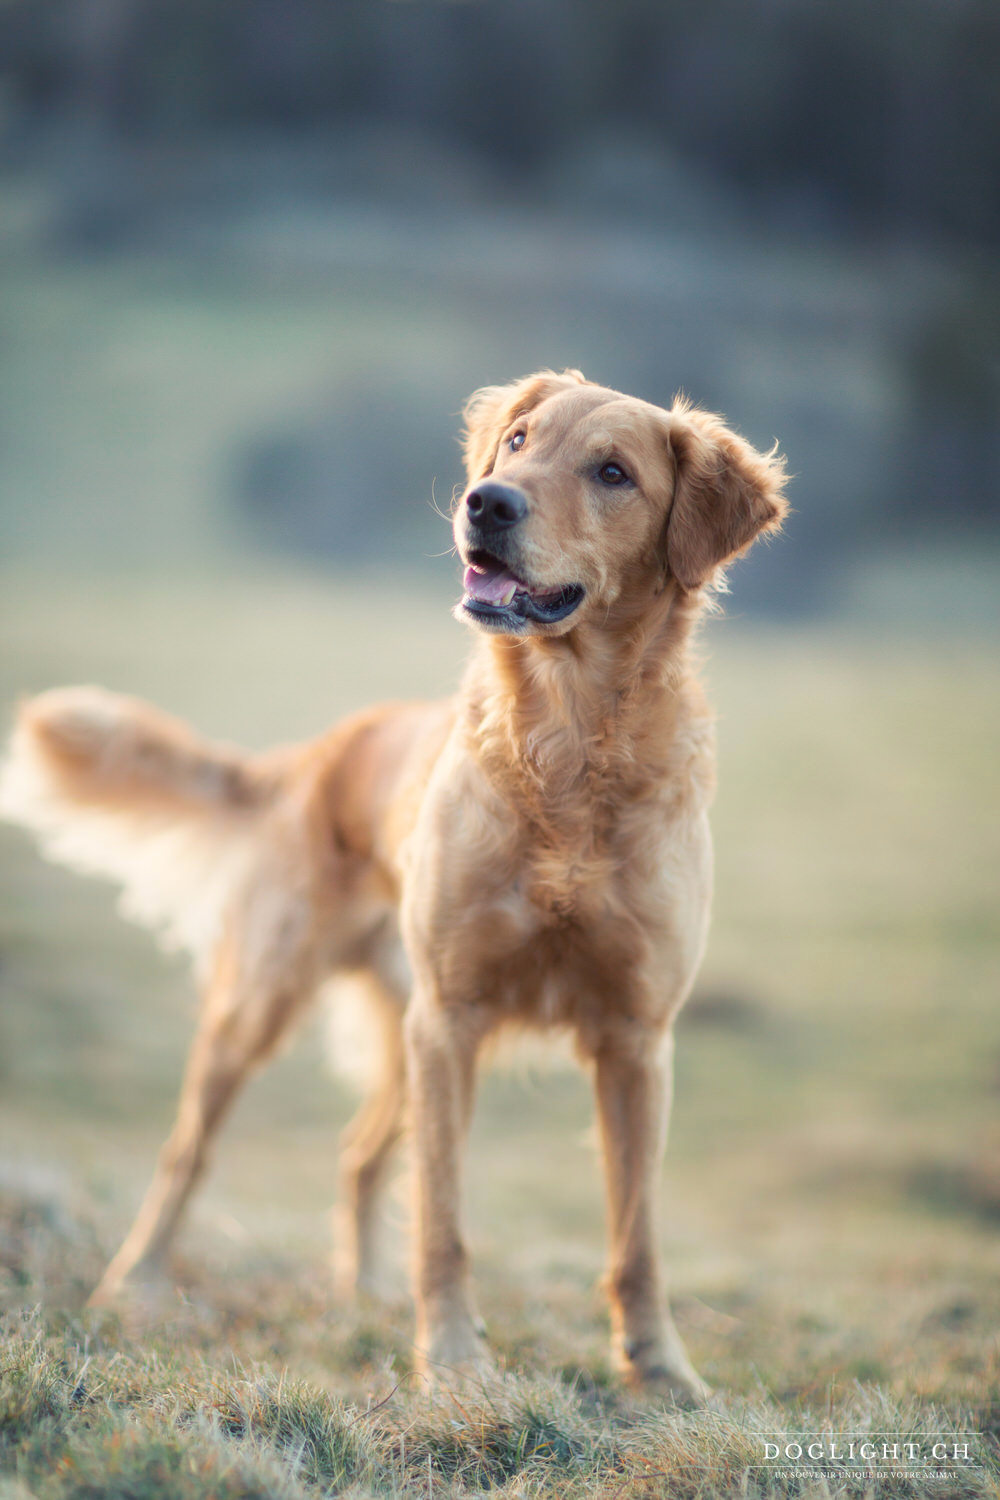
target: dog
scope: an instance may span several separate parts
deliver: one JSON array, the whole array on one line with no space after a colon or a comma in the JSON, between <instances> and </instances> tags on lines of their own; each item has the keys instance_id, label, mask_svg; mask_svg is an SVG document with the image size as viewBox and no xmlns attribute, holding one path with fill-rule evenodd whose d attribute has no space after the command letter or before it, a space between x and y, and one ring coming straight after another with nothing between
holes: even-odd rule
<instances>
[{"instance_id":1,"label":"dog","mask_svg":"<svg viewBox=\"0 0 1000 1500\"><path fill-rule=\"evenodd\" d=\"M194 953L205 993L175 1121L136 1221L91 1298L99 1306L160 1271L214 1134L246 1077L269 1057L325 979L339 972L362 972L382 1041L379 1073L344 1143L341 1173L355 1283L363 1290L376 1276L379 1195L409 1107L414 1172L416 1357L423 1370L468 1373L490 1367L461 1226L460 1164L479 1052L488 1036L510 1026L566 1029L593 1076L605 1168L611 1257L607 1280L616 1367L627 1382L689 1405L706 1397L669 1313L659 1267L655 1201L671 1097L672 1024L691 988L706 945L712 882L713 721L693 666L692 635L729 562L785 517L783 458L758 452L714 416L679 398L668 410L612 391L566 369L476 391L464 410L468 485L453 511L454 542L465 573L457 615L478 637L460 693L447 703L389 705L358 713L313 742L256 756L206 741L150 705L91 687L50 690L22 705L3 777L5 815L34 829L52 857L120 880L127 912L170 933Z\"/></svg>"}]
</instances>

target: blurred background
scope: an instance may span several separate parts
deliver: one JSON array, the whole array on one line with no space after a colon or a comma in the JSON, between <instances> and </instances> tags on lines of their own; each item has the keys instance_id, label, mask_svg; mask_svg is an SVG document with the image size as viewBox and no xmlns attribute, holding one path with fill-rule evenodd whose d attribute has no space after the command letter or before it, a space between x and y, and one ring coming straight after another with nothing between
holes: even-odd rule
<instances>
[{"instance_id":1,"label":"blurred background","mask_svg":"<svg viewBox=\"0 0 1000 1500\"><path fill-rule=\"evenodd\" d=\"M0 508L6 556L162 567L231 559L233 548L330 564L419 567L444 544L428 498L446 501L457 478L454 417L469 390L546 365L578 365L591 377L663 404L681 387L763 444L778 436L790 457L798 516L780 550L764 552L741 572L742 608L809 615L857 603L879 610L916 582L920 615L982 610L978 591L950 586L996 545L1000 321L997 256L1000 239L1000 19L991 0L717 1L694 7L654 0L374 0L173 0L7 0L0 10L0 164L3 170L5 427Z\"/></svg>"},{"instance_id":2,"label":"blurred background","mask_svg":"<svg viewBox=\"0 0 1000 1500\"><path fill-rule=\"evenodd\" d=\"M59 681L94 680L151 696L217 734L258 744L314 732L367 698L450 690L467 642L447 613L459 586L442 509L459 479L458 412L473 387L563 365L661 404L681 388L765 447L778 437L794 476L786 534L735 568L727 614L706 633L707 674L722 718L718 913L703 983L684 1023L666 1241L702 1363L725 1363L726 1340L780 1338L767 1298L805 1310L789 1370L834 1349L844 1368L912 1380L934 1329L937 1380L961 1357L969 1384L982 1379L1000 1207L1000 973L995 922L998 690L1000 401L1000 13L992 0L617 0L4 0L0 13L0 681L4 702ZM15 1191L5 1244L14 1284L40 1297L55 1269L31 1202L70 1204L95 1228L78 1255L92 1269L128 1219L168 1119L192 1012L187 977L111 917L112 896L42 865L19 834L0 841L0 1132ZM591 1285L601 1261L601 1216L585 1083L569 1078L530 1094L509 1079L487 1085L478 1130L477 1245L496 1273ZM194 1219L208 1257L321 1252L320 1210L333 1189L332 1141L351 1104L309 1048L254 1086ZM899 1294L886 1324L885 1279Z\"/></svg>"}]
</instances>

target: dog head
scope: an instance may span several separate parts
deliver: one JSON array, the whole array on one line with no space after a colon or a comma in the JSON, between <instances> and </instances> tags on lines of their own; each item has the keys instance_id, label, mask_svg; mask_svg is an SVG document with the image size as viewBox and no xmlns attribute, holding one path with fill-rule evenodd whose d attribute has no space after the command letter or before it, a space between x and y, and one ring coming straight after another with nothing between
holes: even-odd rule
<instances>
[{"instance_id":1,"label":"dog head","mask_svg":"<svg viewBox=\"0 0 1000 1500\"><path fill-rule=\"evenodd\" d=\"M783 498L784 462L775 452L762 456L714 416L677 399L669 411L589 382L578 371L542 372L510 385L484 388L474 394L465 408L465 449L469 484L454 513L454 538L465 569L463 598L456 612L490 633L562 635L586 619L639 609L670 580L689 593L709 584L724 564L746 549L760 533L778 528L787 508Z\"/></svg>"}]
</instances>

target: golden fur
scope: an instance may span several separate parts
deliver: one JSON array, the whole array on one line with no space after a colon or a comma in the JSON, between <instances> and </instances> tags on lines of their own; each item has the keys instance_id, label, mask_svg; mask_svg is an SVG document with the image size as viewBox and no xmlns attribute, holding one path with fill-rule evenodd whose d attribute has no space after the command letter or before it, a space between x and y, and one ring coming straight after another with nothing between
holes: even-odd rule
<instances>
[{"instance_id":1,"label":"golden fur","mask_svg":"<svg viewBox=\"0 0 1000 1500\"><path fill-rule=\"evenodd\" d=\"M264 1061L328 976L362 970L383 1043L378 1077L346 1140L341 1166L354 1277L361 1288L377 1280L378 1198L408 1098L414 1139L417 1352L427 1369L480 1367L487 1358L471 1290L460 1220L460 1159L479 1048L504 1023L569 1029L594 1078L605 1163L610 1227L609 1288L616 1360L624 1376L690 1402L705 1393L670 1319L659 1277L654 1204L670 1101L671 1024L693 983L707 935L712 865L707 818L714 778L713 725L689 655L692 629L723 564L784 516L782 460L756 452L715 418L680 401L667 411L592 384L570 370L476 392L465 412L469 488L455 510L455 538L469 589L458 611L480 628L462 691L446 704L384 706L358 714L313 743L256 757L206 742L150 706L93 688L55 689L22 707L3 781L6 814L36 829L54 857L119 878L131 913L160 926L196 954L206 994L173 1129L136 1222L93 1296L100 1303L161 1266L215 1129L248 1073ZM477 590L503 591L509 567L514 604L477 603Z\"/></svg>"}]
</instances>

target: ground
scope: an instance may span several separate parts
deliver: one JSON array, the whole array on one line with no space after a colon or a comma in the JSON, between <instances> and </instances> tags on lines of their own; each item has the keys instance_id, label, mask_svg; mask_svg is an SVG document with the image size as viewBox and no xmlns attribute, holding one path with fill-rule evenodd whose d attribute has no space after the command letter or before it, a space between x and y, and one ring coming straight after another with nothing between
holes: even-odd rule
<instances>
[{"instance_id":1,"label":"ground","mask_svg":"<svg viewBox=\"0 0 1000 1500\"><path fill-rule=\"evenodd\" d=\"M664 1183L663 1246L679 1327L716 1396L708 1412L681 1415L620 1391L609 1368L602 1296L602 1207L587 1082L572 1071L495 1073L483 1085L470 1151L470 1227L484 1314L505 1378L479 1392L429 1396L413 1374L405 1290L405 1178L399 1191L400 1302L388 1311L338 1302L327 1270L336 1137L352 1110L352 1091L325 1066L319 1021L246 1092L178 1250L176 1294L153 1313L89 1314L82 1304L136 1204L170 1117L195 994L184 966L115 916L111 891L45 865L18 831L0 834L0 1284L4 1335L0 1395L0 1495L27 1498L464 1494L591 1496L864 1493L864 1461L819 1479L763 1467L769 1434L940 1434L986 1467L879 1480L878 1495L995 1493L1000 1425L998 1239L1000 1221L998 952L992 910L998 690L995 651L966 637L888 638L836 628L750 626L735 614L707 629L704 669L721 716L717 907L705 973L679 1029L677 1099ZM368 698L448 691L466 644L442 597L420 584L372 596L372 583L272 571L219 579L57 577L20 571L2 579L0 690L4 702L58 681L93 680L150 696L216 734L256 745L311 733Z\"/></svg>"}]
</instances>

